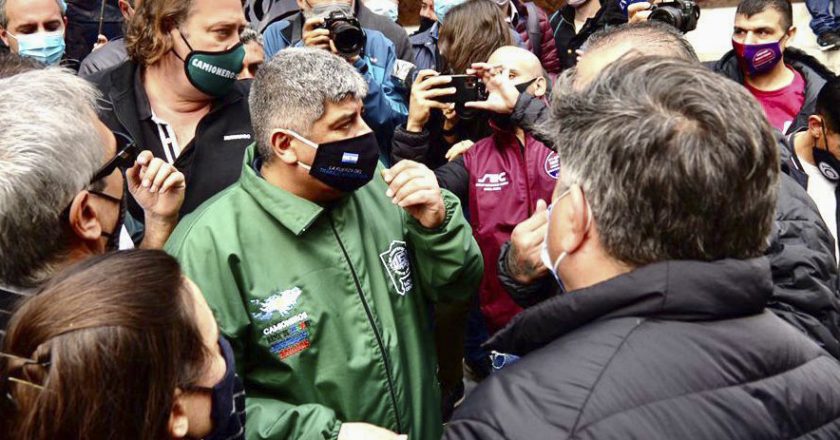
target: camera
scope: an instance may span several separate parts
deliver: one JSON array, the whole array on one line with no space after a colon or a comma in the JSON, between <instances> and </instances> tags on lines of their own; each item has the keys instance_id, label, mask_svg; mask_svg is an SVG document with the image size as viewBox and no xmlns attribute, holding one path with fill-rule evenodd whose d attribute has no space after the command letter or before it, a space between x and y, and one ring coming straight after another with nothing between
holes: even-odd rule
<instances>
[{"instance_id":1,"label":"camera","mask_svg":"<svg viewBox=\"0 0 840 440\"><path fill-rule=\"evenodd\" d=\"M330 38L333 42L338 53L345 58L351 58L363 53L366 42L366 35L359 22L354 16L345 14L343 11L333 11L325 18L323 27L329 30Z\"/></svg>"},{"instance_id":2,"label":"camera","mask_svg":"<svg viewBox=\"0 0 840 440\"><path fill-rule=\"evenodd\" d=\"M700 13L700 9L696 2L692 0L676 0L674 1L654 4L651 9L651 13L647 20L654 20L664 22L676 28L685 33L696 29Z\"/></svg>"}]
</instances>

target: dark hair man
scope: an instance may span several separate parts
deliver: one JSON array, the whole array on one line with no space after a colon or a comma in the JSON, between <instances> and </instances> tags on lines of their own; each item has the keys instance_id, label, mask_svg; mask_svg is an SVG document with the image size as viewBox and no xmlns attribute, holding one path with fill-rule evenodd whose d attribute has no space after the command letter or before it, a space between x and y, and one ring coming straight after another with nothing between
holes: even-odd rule
<instances>
[{"instance_id":1,"label":"dark hair man","mask_svg":"<svg viewBox=\"0 0 840 440\"><path fill-rule=\"evenodd\" d=\"M788 138L796 153L792 158L791 165L805 174L805 185L809 194L816 204L835 241L835 256L837 256L837 202L836 193L837 183L840 178L840 79L834 79L824 85L817 98L815 113L808 118L808 126Z\"/></svg>"},{"instance_id":2,"label":"dark hair man","mask_svg":"<svg viewBox=\"0 0 840 440\"><path fill-rule=\"evenodd\" d=\"M587 82L568 77L556 86L548 132L553 135L562 166L549 217L542 259L569 291L523 312L487 343L493 349L525 357L480 384L449 422L444 439L696 438L701 439L793 438L820 430L835 430L840 416L840 363L765 308L773 291L769 261L763 257L773 225L780 166L776 139L758 104L737 84L724 82L701 65L663 57L630 56L617 61Z\"/></svg>"},{"instance_id":3,"label":"dark hair man","mask_svg":"<svg viewBox=\"0 0 840 440\"><path fill-rule=\"evenodd\" d=\"M772 126L783 133L789 134L807 126L808 117L813 114L817 94L828 79L834 78L834 74L813 58L790 46L797 30L793 24L792 8L789 0L742 0L737 7L732 40L733 50L724 55L714 66L715 70L745 86L761 104Z\"/></svg>"},{"instance_id":4,"label":"dark hair man","mask_svg":"<svg viewBox=\"0 0 840 440\"><path fill-rule=\"evenodd\" d=\"M374 135L361 116L367 83L349 63L321 49L290 48L278 53L258 71L249 100L257 141L247 151L239 181L183 221L166 246L201 288L242 364L247 393L248 431L270 438L330 438L347 439L394 438L397 433L420 439L439 438L441 432L440 393L435 384L435 359L427 316L427 301L454 300L474 292L483 271L481 256L455 196L439 188L432 171L417 162L405 161L383 171Z\"/></svg>"}]
</instances>

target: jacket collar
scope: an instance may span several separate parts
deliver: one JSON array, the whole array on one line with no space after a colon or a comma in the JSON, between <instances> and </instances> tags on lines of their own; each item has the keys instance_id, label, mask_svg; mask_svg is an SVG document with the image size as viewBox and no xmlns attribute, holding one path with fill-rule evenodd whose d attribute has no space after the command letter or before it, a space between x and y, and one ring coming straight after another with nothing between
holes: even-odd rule
<instances>
[{"instance_id":1,"label":"jacket collar","mask_svg":"<svg viewBox=\"0 0 840 440\"><path fill-rule=\"evenodd\" d=\"M748 260L721 260L713 262L687 261L667 261L649 265L590 287L556 296L522 312L485 344L487 348L502 352L523 355L535 350L581 327L599 320L624 317L651 318L681 321L707 321L728 319L761 313L773 291L769 260L762 257Z\"/></svg>"},{"instance_id":2,"label":"jacket collar","mask_svg":"<svg viewBox=\"0 0 840 440\"><path fill-rule=\"evenodd\" d=\"M255 143L249 146L245 152L242 171L239 182L243 189L267 212L291 232L297 236L299 236L314 223L325 210L322 206L292 194L271 184L261 177L252 165L255 160L257 147Z\"/></svg>"}]
</instances>

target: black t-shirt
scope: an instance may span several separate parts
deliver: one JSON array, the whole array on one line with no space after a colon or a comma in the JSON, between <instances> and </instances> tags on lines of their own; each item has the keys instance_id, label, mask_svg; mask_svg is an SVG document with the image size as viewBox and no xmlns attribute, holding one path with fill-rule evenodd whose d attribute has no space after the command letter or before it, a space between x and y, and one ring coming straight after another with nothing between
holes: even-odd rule
<instances>
[{"instance_id":1,"label":"black t-shirt","mask_svg":"<svg viewBox=\"0 0 840 440\"><path fill-rule=\"evenodd\" d=\"M239 178L245 149L254 140L247 100L251 82L239 81L227 95L214 101L209 113L202 118L197 126L194 138L189 144L181 146L180 153L169 144L163 145L167 135L161 135L161 120L153 115L142 81L141 69L129 60L119 66L93 75L89 78L103 93L106 102L99 116L110 129L126 134L136 142L140 148L150 150L154 155L171 163L185 175L187 188L184 203L180 212L181 217L190 213L205 201L235 182ZM144 218L142 210L132 198L128 204L131 216L140 221Z\"/></svg>"}]
</instances>

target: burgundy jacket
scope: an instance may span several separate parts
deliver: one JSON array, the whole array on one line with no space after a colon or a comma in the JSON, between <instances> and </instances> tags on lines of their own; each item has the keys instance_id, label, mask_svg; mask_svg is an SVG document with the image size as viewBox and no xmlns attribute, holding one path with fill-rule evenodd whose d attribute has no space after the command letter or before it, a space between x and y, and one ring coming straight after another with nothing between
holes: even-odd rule
<instances>
[{"instance_id":1,"label":"burgundy jacket","mask_svg":"<svg viewBox=\"0 0 840 440\"><path fill-rule=\"evenodd\" d=\"M540 44L541 48L539 58L544 69L553 77L562 70L557 50L553 32L547 13L541 8L537 7L538 14L539 26L542 36ZM521 2L518 0L512 0L519 14L519 19L515 25L515 29L519 34L523 43L527 49L533 52L533 44L527 31L527 26L529 15L529 9L525 6L525 2Z\"/></svg>"},{"instance_id":2,"label":"burgundy jacket","mask_svg":"<svg viewBox=\"0 0 840 440\"><path fill-rule=\"evenodd\" d=\"M469 204L470 220L474 236L482 252L485 264L485 271L479 290L481 310L487 322L491 334L503 327L515 315L522 310L512 299L500 283L497 274L497 263L502 245L509 240L514 227L531 216L540 198L549 203L560 168L558 155L526 133L524 147L512 132L496 131L493 136L480 140L464 154L464 163L469 175Z\"/></svg>"}]
</instances>

